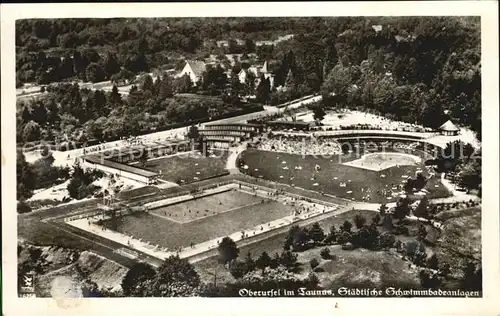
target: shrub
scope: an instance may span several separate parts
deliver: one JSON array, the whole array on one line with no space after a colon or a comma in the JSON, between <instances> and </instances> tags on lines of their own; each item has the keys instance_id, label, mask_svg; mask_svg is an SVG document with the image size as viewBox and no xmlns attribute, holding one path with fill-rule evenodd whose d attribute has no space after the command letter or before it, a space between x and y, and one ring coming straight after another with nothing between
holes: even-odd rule
<instances>
[{"instance_id":1,"label":"shrub","mask_svg":"<svg viewBox=\"0 0 500 316\"><path fill-rule=\"evenodd\" d=\"M327 248L323 248L320 253L321 257L326 260L331 258L331 254L329 249Z\"/></svg>"},{"instance_id":2,"label":"shrub","mask_svg":"<svg viewBox=\"0 0 500 316\"><path fill-rule=\"evenodd\" d=\"M32 211L31 207L24 201L19 201L17 205L17 211L19 214L28 213Z\"/></svg>"},{"instance_id":3,"label":"shrub","mask_svg":"<svg viewBox=\"0 0 500 316\"><path fill-rule=\"evenodd\" d=\"M314 258L310 260L310 265L313 270L317 267L319 266L319 262L318 261L316 258Z\"/></svg>"}]
</instances>

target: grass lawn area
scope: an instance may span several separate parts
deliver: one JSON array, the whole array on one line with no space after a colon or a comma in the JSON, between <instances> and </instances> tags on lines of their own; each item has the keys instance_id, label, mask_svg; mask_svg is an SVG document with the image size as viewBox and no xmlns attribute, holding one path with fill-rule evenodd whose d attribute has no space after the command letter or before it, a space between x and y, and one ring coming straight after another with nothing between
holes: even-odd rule
<instances>
[{"instance_id":1,"label":"grass lawn area","mask_svg":"<svg viewBox=\"0 0 500 316\"><path fill-rule=\"evenodd\" d=\"M261 199L256 198L250 194L236 190L231 190L226 192L216 194L198 198L184 202L171 205L150 210L151 213L155 213L169 218L178 222L187 222L205 217L207 215L213 215L233 210L256 203L260 203Z\"/></svg>"},{"instance_id":2,"label":"grass lawn area","mask_svg":"<svg viewBox=\"0 0 500 316\"><path fill-rule=\"evenodd\" d=\"M79 237L68 233L49 224L37 220L33 218L25 218L18 221L18 237L36 245L45 246L52 246L57 245L74 249L88 250L88 242L79 238Z\"/></svg>"},{"instance_id":3,"label":"grass lawn area","mask_svg":"<svg viewBox=\"0 0 500 316\"><path fill-rule=\"evenodd\" d=\"M371 251L364 249L344 250L338 245L327 246L336 258L332 261L321 259L320 252L324 247L317 247L298 253L298 260L301 264L301 270L297 276L306 277L311 270L309 262L312 258L316 258L321 264L317 274L320 279L322 288L335 289L341 286L364 287L375 287L382 288L390 286L405 288L420 288L418 273L420 269L410 269L407 262L398 257L393 250L389 252L381 251ZM286 232L246 246L240 247L239 259L243 259L249 251L255 260L265 250L271 257L283 251L283 243L287 234ZM216 270L218 282L231 282L235 281L228 270L223 269L216 256L193 264L202 278L207 282L213 282L213 274ZM354 210L318 222L326 234L333 224L337 229L346 220L350 220L354 225L354 216L359 215L365 217L367 223L371 222L372 217L377 213L372 211ZM396 238L402 241L414 240L418 230L418 222L409 222L404 225L409 229L409 236L397 235ZM384 231L383 227L379 226L379 232ZM433 250L429 248L430 253Z\"/></svg>"},{"instance_id":4,"label":"grass lawn area","mask_svg":"<svg viewBox=\"0 0 500 316\"><path fill-rule=\"evenodd\" d=\"M148 161L145 168L158 173L161 173L160 178L167 181L185 184L209 178L227 174L226 165L228 153L226 151L215 153L215 157L205 157L199 154L189 153Z\"/></svg>"},{"instance_id":5,"label":"grass lawn area","mask_svg":"<svg viewBox=\"0 0 500 316\"><path fill-rule=\"evenodd\" d=\"M444 222L440 241L434 249L440 261L448 263L452 269L452 273L460 275L462 267L464 266L466 260L476 260L480 261L482 257L481 250L481 208L472 208L467 210L455 211L457 217L451 217Z\"/></svg>"},{"instance_id":6,"label":"grass lawn area","mask_svg":"<svg viewBox=\"0 0 500 316\"><path fill-rule=\"evenodd\" d=\"M283 250L283 245L287 232L285 232L246 246L240 247L239 259L242 259L250 252L255 261L261 253L265 250L272 258L275 253L281 253ZM210 273L217 271L217 277L220 282L229 282L234 281L234 279L228 270L224 269L221 264L217 262L217 256L194 263L196 269L202 279L208 282L213 282L213 277ZM340 214L335 217L331 217L319 222L326 234L332 225L339 226L347 219L353 222L354 217L359 214L364 216L368 222L375 213L376 212L368 211L361 211L355 210Z\"/></svg>"},{"instance_id":7,"label":"grass lawn area","mask_svg":"<svg viewBox=\"0 0 500 316\"><path fill-rule=\"evenodd\" d=\"M326 260L321 258L320 253L324 247L314 248L298 254L298 261L302 263L302 276L306 277L312 270L309 264L310 259L316 258L320 264L315 271L320 281L320 286L326 289L336 290L341 287L360 288L375 288L384 289L388 287L420 289L419 273L420 269L413 269L408 266L408 263L402 260L394 252L378 251L372 251L364 249L344 250L338 245L328 246L333 257L333 260Z\"/></svg>"},{"instance_id":8,"label":"grass lawn area","mask_svg":"<svg viewBox=\"0 0 500 316\"><path fill-rule=\"evenodd\" d=\"M240 170L251 176L286 184L292 185L306 189L317 191L356 201L363 201L362 197L367 194L361 191L370 188L370 198L364 201L375 203L391 202L396 201L394 197L388 198L381 195L383 189L389 190L393 187L404 183L408 176L415 177L415 173L419 166L402 166L389 168L381 171L373 171L342 164L348 161L352 161L352 157L334 156L329 158L323 157L297 155L255 150L248 150L243 152L241 158L249 168ZM445 196L449 195L447 190L443 187L438 179L431 179L425 188L431 192L430 197ZM321 166L319 171L314 170L316 165ZM340 183L345 183L346 187L341 187Z\"/></svg>"},{"instance_id":9,"label":"grass lawn area","mask_svg":"<svg viewBox=\"0 0 500 316\"><path fill-rule=\"evenodd\" d=\"M124 216L117 226L117 231L123 233L133 236L170 249L180 246L184 247L188 246L192 243L198 243L224 236L287 216L291 214L291 207L272 201L268 203L260 203L244 207L231 211L218 214L183 224L174 222L164 218L149 214L141 214ZM110 221L104 221L104 225L111 229L111 225ZM258 198L256 202L262 200L262 198Z\"/></svg>"}]
</instances>

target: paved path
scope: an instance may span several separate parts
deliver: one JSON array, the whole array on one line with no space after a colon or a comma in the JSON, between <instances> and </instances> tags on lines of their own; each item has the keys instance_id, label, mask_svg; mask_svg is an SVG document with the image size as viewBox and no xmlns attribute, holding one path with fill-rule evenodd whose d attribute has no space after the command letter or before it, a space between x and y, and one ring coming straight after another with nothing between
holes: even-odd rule
<instances>
[{"instance_id":1,"label":"paved path","mask_svg":"<svg viewBox=\"0 0 500 316\"><path fill-rule=\"evenodd\" d=\"M240 173L237 164L236 166L237 159L241 153L245 150L246 150L248 142L242 142L238 147L230 149L230 154L227 161L226 165L226 169L231 173L229 174L238 174Z\"/></svg>"}]
</instances>

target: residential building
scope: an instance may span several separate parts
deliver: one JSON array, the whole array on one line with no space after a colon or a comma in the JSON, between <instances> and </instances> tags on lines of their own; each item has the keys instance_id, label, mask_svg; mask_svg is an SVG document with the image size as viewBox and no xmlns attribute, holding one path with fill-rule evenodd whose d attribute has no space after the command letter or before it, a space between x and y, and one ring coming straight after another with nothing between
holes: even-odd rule
<instances>
[{"instance_id":1,"label":"residential building","mask_svg":"<svg viewBox=\"0 0 500 316\"><path fill-rule=\"evenodd\" d=\"M275 88L274 87L274 80L275 76L274 75L269 69L267 61L265 61L262 67L258 66L254 66L250 67L247 69L242 69L238 74L239 79L242 84L246 84L249 73L253 74L255 78L255 86L259 85L261 75L265 75L264 76L265 79L269 78L270 82L271 89Z\"/></svg>"},{"instance_id":2,"label":"residential building","mask_svg":"<svg viewBox=\"0 0 500 316\"><path fill-rule=\"evenodd\" d=\"M199 81L201 81L203 72L207 71L206 70L206 65L203 61L191 60L187 60L185 66L179 75L179 77L181 77L185 75L188 75L195 86L196 86Z\"/></svg>"}]
</instances>

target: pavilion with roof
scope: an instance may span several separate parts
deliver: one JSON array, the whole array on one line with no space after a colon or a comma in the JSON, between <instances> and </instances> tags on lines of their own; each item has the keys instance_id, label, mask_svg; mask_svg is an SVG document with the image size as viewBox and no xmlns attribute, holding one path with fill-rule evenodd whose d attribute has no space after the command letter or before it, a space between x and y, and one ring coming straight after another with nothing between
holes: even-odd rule
<instances>
[{"instance_id":1,"label":"pavilion with roof","mask_svg":"<svg viewBox=\"0 0 500 316\"><path fill-rule=\"evenodd\" d=\"M449 136L455 136L459 134L460 133L460 129L454 124L449 120L447 121L439 127L439 130L442 135Z\"/></svg>"}]
</instances>

